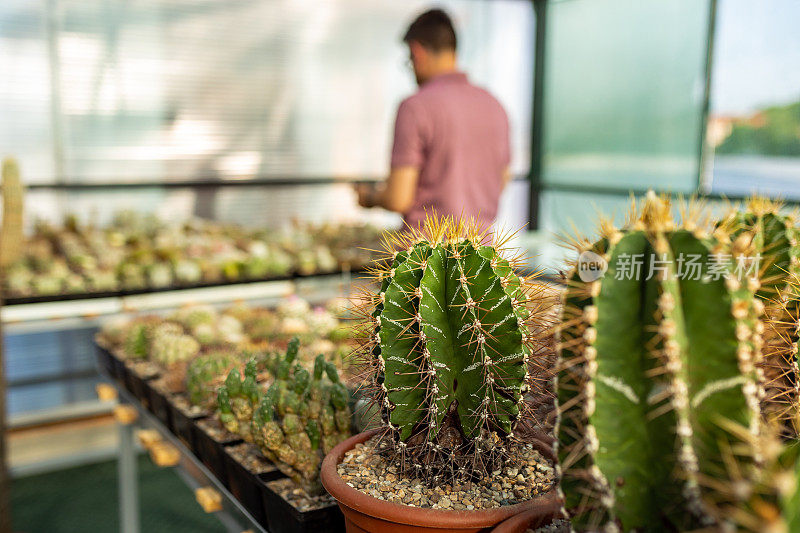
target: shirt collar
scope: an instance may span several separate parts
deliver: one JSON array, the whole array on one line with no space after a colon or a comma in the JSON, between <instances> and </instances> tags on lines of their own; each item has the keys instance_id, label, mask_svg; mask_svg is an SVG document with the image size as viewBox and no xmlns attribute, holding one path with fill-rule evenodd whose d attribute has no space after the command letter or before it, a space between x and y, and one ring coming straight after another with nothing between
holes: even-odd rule
<instances>
[{"instance_id":1,"label":"shirt collar","mask_svg":"<svg viewBox=\"0 0 800 533\"><path fill-rule=\"evenodd\" d=\"M428 85L436 83L445 83L449 82L460 83L467 83L468 79L466 73L459 71L451 72L440 74L430 79L425 85Z\"/></svg>"}]
</instances>

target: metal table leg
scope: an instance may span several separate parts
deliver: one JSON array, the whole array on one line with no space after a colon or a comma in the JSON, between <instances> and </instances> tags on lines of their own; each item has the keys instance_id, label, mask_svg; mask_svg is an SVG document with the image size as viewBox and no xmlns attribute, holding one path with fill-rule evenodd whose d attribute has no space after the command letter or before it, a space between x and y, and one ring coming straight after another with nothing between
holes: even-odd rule
<instances>
[{"instance_id":1,"label":"metal table leg","mask_svg":"<svg viewBox=\"0 0 800 533\"><path fill-rule=\"evenodd\" d=\"M138 478L134 437L134 424L118 422L119 436L119 447L118 470L120 522L120 532L125 533L140 533L139 509Z\"/></svg>"}]
</instances>

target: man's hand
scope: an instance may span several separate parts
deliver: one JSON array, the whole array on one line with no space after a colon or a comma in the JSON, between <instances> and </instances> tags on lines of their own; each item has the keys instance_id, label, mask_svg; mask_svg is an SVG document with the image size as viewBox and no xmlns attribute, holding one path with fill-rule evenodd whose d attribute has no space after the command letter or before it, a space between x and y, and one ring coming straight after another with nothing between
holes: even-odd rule
<instances>
[{"instance_id":1,"label":"man's hand","mask_svg":"<svg viewBox=\"0 0 800 533\"><path fill-rule=\"evenodd\" d=\"M377 206L377 185L374 183L354 183L354 189L357 195L358 203L361 207L370 208Z\"/></svg>"},{"instance_id":2,"label":"man's hand","mask_svg":"<svg viewBox=\"0 0 800 533\"><path fill-rule=\"evenodd\" d=\"M404 214L411 208L416 194L416 190L419 173L418 168L406 167L393 168L385 183L366 182L353 184L357 194L359 205L366 208L379 207L402 214Z\"/></svg>"}]
</instances>

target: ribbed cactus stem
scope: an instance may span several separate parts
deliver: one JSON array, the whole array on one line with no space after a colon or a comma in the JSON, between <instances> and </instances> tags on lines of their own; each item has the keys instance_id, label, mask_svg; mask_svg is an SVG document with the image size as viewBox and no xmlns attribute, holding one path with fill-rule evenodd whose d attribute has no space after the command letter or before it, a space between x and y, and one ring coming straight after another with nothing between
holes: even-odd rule
<instances>
[{"instance_id":1,"label":"ribbed cactus stem","mask_svg":"<svg viewBox=\"0 0 800 533\"><path fill-rule=\"evenodd\" d=\"M23 228L24 206L24 189L20 177L20 173L16 160L7 157L2 164L2 184L3 210L2 227L0 231L0 267L6 267L19 259L22 253L24 244Z\"/></svg>"},{"instance_id":2,"label":"ribbed cactus stem","mask_svg":"<svg viewBox=\"0 0 800 533\"><path fill-rule=\"evenodd\" d=\"M752 197L746 204L743 210L730 213L717 226L731 233L731 239L751 238L753 247L759 259L757 296L761 299L757 305L764 311L766 325L764 337L763 362L757 366L760 382L765 385L764 411L768 419L780 421L784 432L796 437L800 431L797 422L800 411L800 372L798 368L797 349L798 334L796 325L800 314L800 246L798 246L797 213L784 213L782 204L760 197Z\"/></svg>"},{"instance_id":3,"label":"ribbed cactus stem","mask_svg":"<svg viewBox=\"0 0 800 533\"><path fill-rule=\"evenodd\" d=\"M371 335L363 350L371 376L372 395L381 410L399 453L416 458L408 463L422 469L427 480L440 475L470 477L477 462L470 459L472 453L483 454L484 465L492 465L512 436L515 424L520 420L525 394L532 384L529 366L542 349L539 333L546 319L541 309L545 307L535 296L536 284L520 279L514 271L521 261L504 257L503 242L481 232L468 222L431 216L420 230L388 239L389 259L375 271L381 287L364 313ZM489 446L489 437L495 433L501 437L499 444Z\"/></svg>"},{"instance_id":4,"label":"ribbed cactus stem","mask_svg":"<svg viewBox=\"0 0 800 533\"><path fill-rule=\"evenodd\" d=\"M558 431L563 493L576 527L638 529L663 523L679 530L724 525L726 516L753 484L754 466L761 459L758 447L753 444L760 431L759 390L755 365L759 359L761 328L754 294L758 282L734 277L731 259L751 253L748 240L732 242L722 234L712 238L698 229L690 211L682 228L671 219L669 202L651 195L629 226L620 231L606 225L601 240L592 245L580 244L580 252L593 252L606 260L609 268L601 279L583 281L577 268L570 276L559 335L560 371L557 383L559 402ZM700 271L689 270L696 263Z\"/></svg>"}]
</instances>

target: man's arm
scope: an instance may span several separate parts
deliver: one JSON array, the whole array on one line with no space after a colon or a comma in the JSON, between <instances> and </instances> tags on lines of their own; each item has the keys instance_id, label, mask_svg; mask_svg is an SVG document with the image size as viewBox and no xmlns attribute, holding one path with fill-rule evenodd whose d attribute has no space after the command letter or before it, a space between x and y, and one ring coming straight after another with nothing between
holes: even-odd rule
<instances>
[{"instance_id":1,"label":"man's arm","mask_svg":"<svg viewBox=\"0 0 800 533\"><path fill-rule=\"evenodd\" d=\"M362 184L356 188L359 204L363 207L379 207L402 214L406 213L412 206L415 197L419 172L418 168L411 166L402 166L392 169L386 183L378 187Z\"/></svg>"},{"instance_id":2,"label":"man's arm","mask_svg":"<svg viewBox=\"0 0 800 533\"><path fill-rule=\"evenodd\" d=\"M511 171L509 167L506 167L503 173L502 178L502 185L504 190L507 185L511 181L512 177Z\"/></svg>"}]
</instances>

